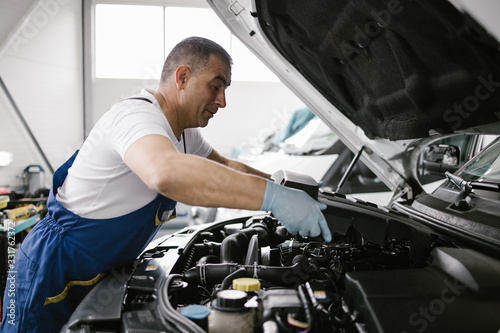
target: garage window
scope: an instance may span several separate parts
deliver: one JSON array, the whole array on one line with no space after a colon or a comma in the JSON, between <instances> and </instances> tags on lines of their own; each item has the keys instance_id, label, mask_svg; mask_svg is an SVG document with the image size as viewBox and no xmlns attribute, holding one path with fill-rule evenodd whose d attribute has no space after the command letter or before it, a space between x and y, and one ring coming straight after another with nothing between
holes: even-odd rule
<instances>
[{"instance_id":1,"label":"garage window","mask_svg":"<svg viewBox=\"0 0 500 333\"><path fill-rule=\"evenodd\" d=\"M143 5L99 4L95 7L95 78L134 79L157 78L162 68L165 57L176 44L183 39L190 36L199 36L211 39L218 43L228 51L234 59L232 81L279 81L275 75L233 35L210 8L203 8Z\"/></svg>"},{"instance_id":2,"label":"garage window","mask_svg":"<svg viewBox=\"0 0 500 333\"><path fill-rule=\"evenodd\" d=\"M132 78L141 79L152 70L161 68L164 56L163 13L163 8L159 6L147 6L100 4L96 6L95 27L95 52L96 57L95 68L95 74L97 78L113 78L128 79Z\"/></svg>"}]
</instances>

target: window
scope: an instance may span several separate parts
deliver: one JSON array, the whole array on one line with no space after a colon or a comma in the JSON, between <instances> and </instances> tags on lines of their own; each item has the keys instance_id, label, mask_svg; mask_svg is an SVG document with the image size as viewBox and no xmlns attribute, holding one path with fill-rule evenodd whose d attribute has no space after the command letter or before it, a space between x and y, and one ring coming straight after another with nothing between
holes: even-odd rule
<instances>
[{"instance_id":1,"label":"window","mask_svg":"<svg viewBox=\"0 0 500 333\"><path fill-rule=\"evenodd\" d=\"M168 54L174 46L184 38L192 36L198 36L208 38L221 45L224 49L230 53L231 47L231 33L213 11L208 8L165 7L165 54Z\"/></svg>"},{"instance_id":2,"label":"window","mask_svg":"<svg viewBox=\"0 0 500 333\"><path fill-rule=\"evenodd\" d=\"M95 30L96 68L96 78L137 78L141 79L153 71L161 70L164 58L163 41L163 8L158 6L113 5L101 4L96 6Z\"/></svg>"},{"instance_id":3,"label":"window","mask_svg":"<svg viewBox=\"0 0 500 333\"><path fill-rule=\"evenodd\" d=\"M218 43L230 53L234 61L232 75L232 81L279 81L277 77L249 50L233 35L210 8L172 7L133 5L100 4L96 6L95 28L96 68L96 78L112 78L131 79L158 78L166 56L175 45L184 38L191 36L201 36L212 40Z\"/></svg>"}]
</instances>

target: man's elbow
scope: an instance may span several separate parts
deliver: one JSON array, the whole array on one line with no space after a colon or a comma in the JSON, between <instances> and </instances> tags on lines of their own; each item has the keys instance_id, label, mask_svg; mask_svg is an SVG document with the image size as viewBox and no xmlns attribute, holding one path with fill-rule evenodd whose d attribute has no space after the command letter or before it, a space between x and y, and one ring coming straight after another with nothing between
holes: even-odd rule
<instances>
[{"instance_id":1,"label":"man's elbow","mask_svg":"<svg viewBox=\"0 0 500 333\"><path fill-rule=\"evenodd\" d=\"M167 193L168 189L172 187L175 177L172 177L170 172L167 171L162 168L154 168L148 172L147 176L143 178L143 182L153 191L164 195Z\"/></svg>"}]
</instances>

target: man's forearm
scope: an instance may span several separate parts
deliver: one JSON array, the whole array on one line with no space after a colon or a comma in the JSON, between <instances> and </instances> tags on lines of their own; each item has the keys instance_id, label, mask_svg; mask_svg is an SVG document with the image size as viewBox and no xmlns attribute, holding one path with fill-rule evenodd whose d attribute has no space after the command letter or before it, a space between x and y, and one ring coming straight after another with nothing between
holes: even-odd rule
<instances>
[{"instance_id":1,"label":"man's forearm","mask_svg":"<svg viewBox=\"0 0 500 333\"><path fill-rule=\"evenodd\" d=\"M262 177L226 166L218 163L191 155L178 154L162 167L156 170L160 180L154 190L177 201L183 202L187 204L201 206L235 208L253 210L259 210L263 199L266 183ZM169 175L176 175L170 178Z\"/></svg>"},{"instance_id":2,"label":"man's forearm","mask_svg":"<svg viewBox=\"0 0 500 333\"><path fill-rule=\"evenodd\" d=\"M230 167L241 172L242 172L258 176L266 179L270 179L271 175L251 167L243 163L233 160L229 160L228 165Z\"/></svg>"},{"instance_id":3,"label":"man's forearm","mask_svg":"<svg viewBox=\"0 0 500 333\"><path fill-rule=\"evenodd\" d=\"M261 171L253 168L241 162L226 158L220 154L215 150L213 150L207 158L211 160L224 165L240 172L255 175L265 179L270 179L271 175Z\"/></svg>"},{"instance_id":4,"label":"man's forearm","mask_svg":"<svg viewBox=\"0 0 500 333\"><path fill-rule=\"evenodd\" d=\"M210 160L193 155L179 153L170 140L158 135L149 135L138 140L130 146L125 155L125 162L134 173L151 189L174 200L186 203L191 205L259 210L262 203L266 186L265 178L270 176L238 162L233 163L234 168L229 165L231 160L221 157L217 152L212 152Z\"/></svg>"}]
</instances>

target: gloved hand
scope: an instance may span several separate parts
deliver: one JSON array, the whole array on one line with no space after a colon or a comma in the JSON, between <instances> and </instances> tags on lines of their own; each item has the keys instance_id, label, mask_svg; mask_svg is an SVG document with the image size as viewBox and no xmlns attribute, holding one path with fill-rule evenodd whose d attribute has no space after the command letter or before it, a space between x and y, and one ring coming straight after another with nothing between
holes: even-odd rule
<instances>
[{"instance_id":1,"label":"gloved hand","mask_svg":"<svg viewBox=\"0 0 500 333\"><path fill-rule=\"evenodd\" d=\"M260 209L266 211L271 211L276 218L283 224L290 233L294 234L298 232L302 236L310 236L315 237L321 234L325 241L331 242L331 233L326 221L321 211L326 209L326 205L316 201L303 191L286 187L267 180L266 188L263 201Z\"/></svg>"}]
</instances>

